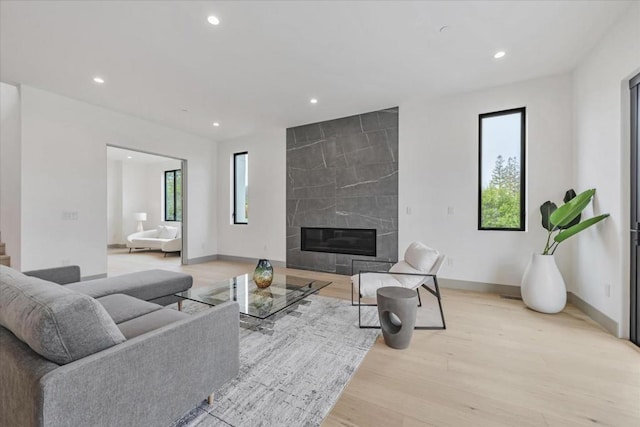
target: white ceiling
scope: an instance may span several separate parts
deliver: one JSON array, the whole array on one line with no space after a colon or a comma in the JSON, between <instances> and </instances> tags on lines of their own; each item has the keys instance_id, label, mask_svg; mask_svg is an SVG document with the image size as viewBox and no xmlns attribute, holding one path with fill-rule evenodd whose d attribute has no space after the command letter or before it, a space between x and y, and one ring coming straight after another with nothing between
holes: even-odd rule
<instances>
[{"instance_id":1,"label":"white ceiling","mask_svg":"<svg viewBox=\"0 0 640 427\"><path fill-rule=\"evenodd\" d=\"M270 128L292 126L394 106L412 97L427 97L460 92L569 71L632 3L620 1L307 1L203 2L189 1L4 1L0 1L0 80L9 83L23 83L198 134L214 140L224 140ZM214 13L222 23L212 27L205 18ZM492 57L498 49L508 53L501 61ZM91 79L98 74L107 81L97 86ZM309 103L311 96L320 99L316 106ZM215 120L222 124L217 129L211 125ZM446 24L450 28L442 33L438 30Z\"/></svg>"}]
</instances>

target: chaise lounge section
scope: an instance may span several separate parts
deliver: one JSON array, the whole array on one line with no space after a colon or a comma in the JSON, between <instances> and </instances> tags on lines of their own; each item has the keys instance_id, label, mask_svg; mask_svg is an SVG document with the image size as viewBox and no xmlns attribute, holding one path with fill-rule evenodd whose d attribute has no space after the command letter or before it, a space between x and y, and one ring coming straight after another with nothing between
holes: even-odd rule
<instances>
[{"instance_id":1,"label":"chaise lounge section","mask_svg":"<svg viewBox=\"0 0 640 427\"><path fill-rule=\"evenodd\" d=\"M60 426L167 425L196 406L239 372L239 319L237 303L229 302L193 315L186 314L149 301L170 301L166 292L191 287L192 277L181 273L157 271L137 273L79 283L79 267L69 267L36 271L23 274L6 267L0 267L0 405L0 425L43 426Z\"/></svg>"}]
</instances>

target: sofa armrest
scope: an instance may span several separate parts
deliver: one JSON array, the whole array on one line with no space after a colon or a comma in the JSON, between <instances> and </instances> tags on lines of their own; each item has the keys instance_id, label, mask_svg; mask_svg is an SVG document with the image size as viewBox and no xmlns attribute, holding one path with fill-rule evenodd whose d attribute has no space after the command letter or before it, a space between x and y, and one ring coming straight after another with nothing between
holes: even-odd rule
<instances>
[{"instance_id":1,"label":"sofa armrest","mask_svg":"<svg viewBox=\"0 0 640 427\"><path fill-rule=\"evenodd\" d=\"M61 285L79 282L81 282L80 267L76 265L66 266L43 269L22 272L25 275L38 278L56 283Z\"/></svg>"},{"instance_id":2,"label":"sofa armrest","mask_svg":"<svg viewBox=\"0 0 640 427\"><path fill-rule=\"evenodd\" d=\"M177 252L182 250L182 239L180 238L175 238L162 244L161 249L164 252Z\"/></svg>"},{"instance_id":3,"label":"sofa armrest","mask_svg":"<svg viewBox=\"0 0 640 427\"><path fill-rule=\"evenodd\" d=\"M81 425L102 426L125 425L167 425L196 406L208 396L237 375L239 368L239 311L237 302L227 302L137 337L103 351L65 365L45 375L40 383L43 400L43 420L45 425Z\"/></svg>"},{"instance_id":4,"label":"sofa armrest","mask_svg":"<svg viewBox=\"0 0 640 427\"><path fill-rule=\"evenodd\" d=\"M138 238L157 238L158 236L158 230L156 229L152 229L148 230L145 230L140 232L136 232L131 234L127 236L127 241L130 242L135 239Z\"/></svg>"}]
</instances>

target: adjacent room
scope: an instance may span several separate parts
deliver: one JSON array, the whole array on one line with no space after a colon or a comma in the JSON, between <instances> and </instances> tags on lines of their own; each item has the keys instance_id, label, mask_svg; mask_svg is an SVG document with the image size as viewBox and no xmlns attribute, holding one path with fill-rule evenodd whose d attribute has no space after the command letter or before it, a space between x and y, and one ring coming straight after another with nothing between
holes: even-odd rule
<instances>
[{"instance_id":1,"label":"adjacent room","mask_svg":"<svg viewBox=\"0 0 640 427\"><path fill-rule=\"evenodd\" d=\"M151 264L162 265L167 264L167 256L180 258L182 247L182 217L183 207L182 188L183 176L182 160L109 146L107 146L107 194L108 272L115 273L120 262L137 263L143 269ZM169 261L168 265L176 265L176 262Z\"/></svg>"},{"instance_id":2,"label":"adjacent room","mask_svg":"<svg viewBox=\"0 0 640 427\"><path fill-rule=\"evenodd\" d=\"M640 282L638 229L640 222L640 0L466 1L32 1L0 0L0 426L548 426L640 426Z\"/></svg>"}]
</instances>

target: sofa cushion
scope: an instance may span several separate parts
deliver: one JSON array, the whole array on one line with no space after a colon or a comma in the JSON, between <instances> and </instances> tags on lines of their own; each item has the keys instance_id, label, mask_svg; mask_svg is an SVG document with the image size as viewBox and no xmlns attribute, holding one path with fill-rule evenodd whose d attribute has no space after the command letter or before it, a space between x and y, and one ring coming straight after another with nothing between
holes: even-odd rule
<instances>
[{"instance_id":1,"label":"sofa cushion","mask_svg":"<svg viewBox=\"0 0 640 427\"><path fill-rule=\"evenodd\" d=\"M140 316L117 325L124 336L129 339L154 330L172 323L178 321L189 318L189 315L179 311L167 308L162 308L162 309Z\"/></svg>"},{"instance_id":2,"label":"sofa cushion","mask_svg":"<svg viewBox=\"0 0 640 427\"><path fill-rule=\"evenodd\" d=\"M7 266L1 265L0 263L0 278L24 278L27 276L22 273L18 271Z\"/></svg>"},{"instance_id":3,"label":"sofa cushion","mask_svg":"<svg viewBox=\"0 0 640 427\"><path fill-rule=\"evenodd\" d=\"M438 251L419 242L412 242L405 252L404 260L412 267L424 273L429 272L436 262L439 255Z\"/></svg>"},{"instance_id":4,"label":"sofa cushion","mask_svg":"<svg viewBox=\"0 0 640 427\"><path fill-rule=\"evenodd\" d=\"M169 226L162 226L162 225L158 227L158 238L163 239L172 239L176 238L178 232L178 228Z\"/></svg>"},{"instance_id":5,"label":"sofa cushion","mask_svg":"<svg viewBox=\"0 0 640 427\"><path fill-rule=\"evenodd\" d=\"M121 323L163 308L161 305L148 302L123 294L115 294L99 298L97 300L105 309L116 324Z\"/></svg>"},{"instance_id":6,"label":"sofa cushion","mask_svg":"<svg viewBox=\"0 0 640 427\"><path fill-rule=\"evenodd\" d=\"M86 281L66 285L66 287L86 294L95 298L99 298L105 296L119 293L124 294L147 301L187 290L192 286L193 280L192 276L182 273L163 270L149 270L106 278Z\"/></svg>"},{"instance_id":7,"label":"sofa cushion","mask_svg":"<svg viewBox=\"0 0 640 427\"><path fill-rule=\"evenodd\" d=\"M18 277L12 273L7 273L3 270L0 274L0 324L9 330L33 350L44 357L58 364L66 364L125 341L125 338L106 311L95 299L54 283L28 276Z\"/></svg>"}]
</instances>

